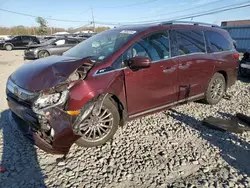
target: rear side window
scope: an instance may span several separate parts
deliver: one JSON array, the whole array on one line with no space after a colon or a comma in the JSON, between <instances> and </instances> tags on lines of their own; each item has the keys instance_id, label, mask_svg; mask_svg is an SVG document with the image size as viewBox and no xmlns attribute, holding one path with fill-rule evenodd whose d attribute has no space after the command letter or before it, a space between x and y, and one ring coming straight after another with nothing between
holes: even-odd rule
<instances>
[{"instance_id":1,"label":"rear side window","mask_svg":"<svg viewBox=\"0 0 250 188\"><path fill-rule=\"evenodd\" d=\"M178 55L184 55L196 53L206 53L205 42L204 36L202 31L196 30L176 30L177 46L178 51Z\"/></svg>"},{"instance_id":2,"label":"rear side window","mask_svg":"<svg viewBox=\"0 0 250 188\"><path fill-rule=\"evenodd\" d=\"M22 41L26 42L30 42L31 40L29 36L22 36Z\"/></svg>"},{"instance_id":3,"label":"rear side window","mask_svg":"<svg viewBox=\"0 0 250 188\"><path fill-rule=\"evenodd\" d=\"M69 44L77 44L79 42L77 40L73 39L67 39L66 43Z\"/></svg>"},{"instance_id":4,"label":"rear side window","mask_svg":"<svg viewBox=\"0 0 250 188\"><path fill-rule=\"evenodd\" d=\"M232 50L234 49L233 44L232 42L231 42L221 34L217 32L211 31L205 31L205 34L207 38L208 42L208 48L209 52L218 52Z\"/></svg>"}]
</instances>

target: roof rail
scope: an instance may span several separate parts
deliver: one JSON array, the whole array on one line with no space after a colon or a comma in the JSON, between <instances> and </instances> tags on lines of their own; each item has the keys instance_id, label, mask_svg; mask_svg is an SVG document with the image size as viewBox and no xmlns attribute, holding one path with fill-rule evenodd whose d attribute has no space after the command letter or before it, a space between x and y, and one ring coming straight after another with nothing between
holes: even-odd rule
<instances>
[{"instance_id":1,"label":"roof rail","mask_svg":"<svg viewBox=\"0 0 250 188\"><path fill-rule=\"evenodd\" d=\"M179 24L184 24L199 25L207 26L216 27L220 27L220 26L213 24L199 22L185 21L165 21L167 22L162 22L159 24L164 25Z\"/></svg>"}]
</instances>

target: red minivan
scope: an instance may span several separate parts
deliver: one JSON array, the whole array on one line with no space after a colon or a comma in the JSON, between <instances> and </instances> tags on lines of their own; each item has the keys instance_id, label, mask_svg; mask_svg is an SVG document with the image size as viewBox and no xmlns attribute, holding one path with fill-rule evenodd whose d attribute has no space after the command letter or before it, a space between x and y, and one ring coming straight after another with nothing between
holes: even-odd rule
<instances>
[{"instance_id":1,"label":"red minivan","mask_svg":"<svg viewBox=\"0 0 250 188\"><path fill-rule=\"evenodd\" d=\"M214 25L190 22L166 22L164 23L144 25L123 26L102 32L82 42L66 52L61 56L52 56L25 64L11 74L8 80L6 89L8 104L12 112L12 115L22 129L35 143L40 148L50 153L59 154L66 154L73 143L86 147L102 145L113 137L117 129L129 120L170 108L183 102L201 100L209 104L215 104L219 102L228 88L236 82L239 55L234 47L232 39L226 31Z\"/></svg>"}]
</instances>

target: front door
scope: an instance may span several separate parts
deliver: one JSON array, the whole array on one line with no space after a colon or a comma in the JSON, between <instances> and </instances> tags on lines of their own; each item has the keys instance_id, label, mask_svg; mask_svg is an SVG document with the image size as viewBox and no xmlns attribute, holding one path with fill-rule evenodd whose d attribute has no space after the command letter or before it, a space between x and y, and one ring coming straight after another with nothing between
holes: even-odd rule
<instances>
[{"instance_id":1,"label":"front door","mask_svg":"<svg viewBox=\"0 0 250 188\"><path fill-rule=\"evenodd\" d=\"M129 115L135 116L139 113L141 114L157 110L169 104L169 105L177 100L177 92L176 88L177 76L177 59L170 59L170 55L169 36L168 32L158 32L142 39L135 44L125 53L127 58L139 56L148 57L152 60L151 67L146 69L142 69L134 72L128 68L124 70L125 76L125 82L127 99L127 103L128 111Z\"/></svg>"},{"instance_id":2,"label":"front door","mask_svg":"<svg viewBox=\"0 0 250 188\"><path fill-rule=\"evenodd\" d=\"M11 42L14 46L16 48L20 48L22 45L22 41L21 36L16 36L18 37L14 37Z\"/></svg>"},{"instance_id":3,"label":"front door","mask_svg":"<svg viewBox=\"0 0 250 188\"><path fill-rule=\"evenodd\" d=\"M207 88L208 83L213 74L214 64L213 55L206 53L206 48L204 35L202 30L190 30L180 29L175 31L177 42L177 47L178 53L177 51L178 61L178 89L179 91L178 96L178 100L181 101L190 98L202 97Z\"/></svg>"}]
</instances>

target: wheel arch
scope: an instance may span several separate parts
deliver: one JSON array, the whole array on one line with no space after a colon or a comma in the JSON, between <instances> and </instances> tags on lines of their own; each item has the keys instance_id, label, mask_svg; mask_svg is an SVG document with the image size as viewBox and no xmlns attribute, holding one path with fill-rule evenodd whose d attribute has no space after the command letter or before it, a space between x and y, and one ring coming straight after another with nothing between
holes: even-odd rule
<instances>
[{"instance_id":1,"label":"wheel arch","mask_svg":"<svg viewBox=\"0 0 250 188\"><path fill-rule=\"evenodd\" d=\"M228 76L227 72L223 70L220 70L216 72L222 74L225 79L226 85L226 90L228 86Z\"/></svg>"},{"instance_id":2,"label":"wheel arch","mask_svg":"<svg viewBox=\"0 0 250 188\"><path fill-rule=\"evenodd\" d=\"M11 45L13 49L14 47L15 46L11 43L5 43L4 46L5 49L6 45Z\"/></svg>"},{"instance_id":3,"label":"wheel arch","mask_svg":"<svg viewBox=\"0 0 250 188\"><path fill-rule=\"evenodd\" d=\"M85 93L81 100L75 101L74 96L70 96L67 106L67 109L70 110L77 110L81 108L88 103L92 101L94 101L99 97L103 95L107 95L106 99L107 98L113 102L114 103L115 103L118 109L120 117L120 125L122 126L127 121L128 117L127 111L126 108L126 103L125 105L122 101L116 94L108 92L104 92L103 90L97 90L87 93Z\"/></svg>"}]
</instances>

